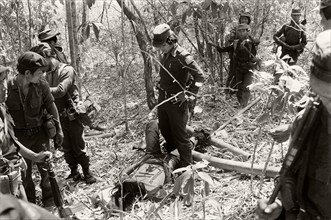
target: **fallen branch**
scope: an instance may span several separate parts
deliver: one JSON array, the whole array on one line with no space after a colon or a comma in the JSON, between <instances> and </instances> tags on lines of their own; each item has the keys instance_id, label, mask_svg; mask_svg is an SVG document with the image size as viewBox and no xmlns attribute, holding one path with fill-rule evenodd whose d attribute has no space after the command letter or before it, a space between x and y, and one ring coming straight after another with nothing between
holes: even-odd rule
<instances>
[{"instance_id":1,"label":"fallen branch","mask_svg":"<svg viewBox=\"0 0 331 220\"><path fill-rule=\"evenodd\" d=\"M258 165L254 164L254 165L251 169L251 164L247 162L243 162L235 161L224 159L217 158L212 156L193 151L192 153L194 161L200 161L203 159L208 161L211 166L222 169L230 171L234 171L245 174L250 175L250 174L257 175L261 175L261 174L264 169L264 165ZM268 167L265 171L265 176L268 177L272 178L276 176L279 172L280 171L280 167Z\"/></svg>"},{"instance_id":2,"label":"fallen branch","mask_svg":"<svg viewBox=\"0 0 331 220\"><path fill-rule=\"evenodd\" d=\"M229 124L236 118L240 115L242 114L249 109L259 101L261 100L261 97L256 98L253 102L252 102L244 108L240 110L237 114L232 117L216 130L213 133L214 135L219 131L223 129Z\"/></svg>"},{"instance_id":3,"label":"fallen branch","mask_svg":"<svg viewBox=\"0 0 331 220\"><path fill-rule=\"evenodd\" d=\"M240 156L245 160L246 160L250 157L250 153L244 151L229 144L221 140L214 137L210 137L209 144L210 144L218 148L226 149L235 154ZM186 126L188 133L192 135L194 132L194 128L190 127L191 126Z\"/></svg>"}]
</instances>

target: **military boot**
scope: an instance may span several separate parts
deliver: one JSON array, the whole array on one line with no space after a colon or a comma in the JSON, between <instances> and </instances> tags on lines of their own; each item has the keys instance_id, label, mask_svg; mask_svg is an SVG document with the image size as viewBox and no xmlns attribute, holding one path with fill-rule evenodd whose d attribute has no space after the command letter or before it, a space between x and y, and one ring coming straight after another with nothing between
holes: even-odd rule
<instances>
[{"instance_id":1,"label":"military boot","mask_svg":"<svg viewBox=\"0 0 331 220\"><path fill-rule=\"evenodd\" d=\"M89 168L85 169L83 167L84 179L87 184L92 184L96 182L96 178L92 176L91 172L90 172Z\"/></svg>"},{"instance_id":2,"label":"military boot","mask_svg":"<svg viewBox=\"0 0 331 220\"><path fill-rule=\"evenodd\" d=\"M78 181L82 179L82 177L80 173L77 168L77 166L75 167L70 167L71 171L71 173L69 175L66 179L73 179L74 181Z\"/></svg>"}]
</instances>

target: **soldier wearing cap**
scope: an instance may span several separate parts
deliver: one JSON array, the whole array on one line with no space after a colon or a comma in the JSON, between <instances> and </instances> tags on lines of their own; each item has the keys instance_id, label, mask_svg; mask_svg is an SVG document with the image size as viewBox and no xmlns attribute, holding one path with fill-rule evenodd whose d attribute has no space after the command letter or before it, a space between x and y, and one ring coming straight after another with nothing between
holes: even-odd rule
<instances>
[{"instance_id":1,"label":"soldier wearing cap","mask_svg":"<svg viewBox=\"0 0 331 220\"><path fill-rule=\"evenodd\" d=\"M89 168L90 167L89 158L84 150L85 148L85 143L83 136L84 128L82 122L77 113L71 112L74 108L73 104L79 102L79 94L77 84L77 78L76 73L72 66L60 62L51 55L51 49L48 44L42 43L30 49L45 57L48 64L45 77L50 87L51 92L53 96L60 115L60 121L63 129L64 137L62 145L65 159L71 170L71 172L68 178L72 178L75 182L81 179L81 175L78 170L78 164L81 165L84 175L84 179L88 185L97 181L93 176Z\"/></svg>"},{"instance_id":2,"label":"soldier wearing cap","mask_svg":"<svg viewBox=\"0 0 331 220\"><path fill-rule=\"evenodd\" d=\"M159 97L159 104L170 97L171 101L166 102L158 107L158 111L159 127L161 132L167 143L166 150L169 152L177 148L180 155L180 166L186 166L192 163L192 144L189 139L189 136L186 130L186 125L188 121L188 111L189 99L194 100L196 95L204 80L204 75L201 69L190 54L177 43L177 37L167 24L161 24L156 26L153 32L153 46L160 49L163 53L163 57L161 61L162 66L160 70ZM190 76L193 80L189 83Z\"/></svg>"},{"instance_id":3,"label":"soldier wearing cap","mask_svg":"<svg viewBox=\"0 0 331 220\"><path fill-rule=\"evenodd\" d=\"M238 28L238 39L234 40L234 41L231 45L223 47L217 46L217 51L221 53L224 52L233 52L234 62L236 63L235 67L236 81L238 89L236 94L241 108L245 107L248 103L250 96L250 92L248 86L252 83L253 77L253 73L251 72L255 67L258 61L257 57L256 59L258 41L253 39L249 34L249 26L246 24L239 24L237 30Z\"/></svg>"},{"instance_id":4,"label":"soldier wearing cap","mask_svg":"<svg viewBox=\"0 0 331 220\"><path fill-rule=\"evenodd\" d=\"M39 33L38 37L40 41L40 42L44 42L49 44L52 49L52 53L55 55L56 59L62 63L63 63L67 64L68 62L66 57L61 46L58 42L58 40L57 36L61 34L59 32L55 32L49 29L47 29Z\"/></svg>"},{"instance_id":5,"label":"soldier wearing cap","mask_svg":"<svg viewBox=\"0 0 331 220\"><path fill-rule=\"evenodd\" d=\"M22 183L21 170L25 171L23 166L24 162L20 155L21 154L25 158L27 158L36 162L44 162L45 159L51 157L51 153L45 151L38 153L33 152L18 142L15 136L13 128L13 121L12 117L8 114L7 109L5 105L7 88L7 76L10 68L0 65L0 153L0 177L8 177L9 183L7 188L1 184L0 187L2 193L11 194L17 197L22 199L27 200L26 195Z\"/></svg>"},{"instance_id":6,"label":"soldier wearing cap","mask_svg":"<svg viewBox=\"0 0 331 220\"><path fill-rule=\"evenodd\" d=\"M300 8L293 8L291 12L291 20L290 24L285 24L274 34L273 38L276 44L277 44L282 47L282 52L280 58L282 58L286 55L290 56L292 58L290 59L286 59L286 62L290 65L295 65L297 62L299 56L303 51L307 43L307 39L305 30L304 26L299 23L300 22L301 10Z\"/></svg>"},{"instance_id":7,"label":"soldier wearing cap","mask_svg":"<svg viewBox=\"0 0 331 220\"><path fill-rule=\"evenodd\" d=\"M63 134L61 126L59 122L59 116L48 83L41 77L47 65L46 60L38 54L31 52L24 52L18 59L17 69L19 73L8 80L7 84L8 92L8 96L6 103L9 112L13 119L15 125L14 130L15 135L21 143L29 149L36 153L49 149L49 138L42 126L44 121L44 109L56 119L56 125L57 129L55 140L58 144L61 144L63 139ZM41 176L41 181L40 185L42 190L42 200L44 207L49 207L54 205L54 202L48 175L46 170L45 163L37 163L38 169ZM31 158L25 157L27 165L26 177L23 179L23 183L29 202L36 203L35 187L32 178L32 163Z\"/></svg>"},{"instance_id":8,"label":"soldier wearing cap","mask_svg":"<svg viewBox=\"0 0 331 220\"><path fill-rule=\"evenodd\" d=\"M311 90L317 95L321 101L319 112L316 123L316 129L312 129L312 133L308 134L309 140L305 143L310 151L306 154L307 156L298 172L289 177L287 182L288 187L282 186L279 197L282 199L278 199L273 203L269 205L265 199L258 200L257 214L260 219L266 219L270 220L277 219L290 219L317 220L331 220L331 152L331 59L331 0L322 0L320 6L321 24L326 30L318 35L316 39L311 68L310 81ZM301 119L300 112L292 126L292 135Z\"/></svg>"}]
</instances>

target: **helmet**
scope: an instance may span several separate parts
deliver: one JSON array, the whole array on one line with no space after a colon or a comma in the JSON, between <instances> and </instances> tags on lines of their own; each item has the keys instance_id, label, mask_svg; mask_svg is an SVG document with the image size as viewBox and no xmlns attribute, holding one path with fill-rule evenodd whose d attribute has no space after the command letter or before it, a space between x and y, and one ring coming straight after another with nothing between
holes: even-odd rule
<instances>
[{"instance_id":1,"label":"helmet","mask_svg":"<svg viewBox=\"0 0 331 220\"><path fill-rule=\"evenodd\" d=\"M251 22L251 16L249 12L247 11L241 11L239 14L239 21L240 23L240 18L243 17L247 17L248 19L248 26Z\"/></svg>"}]
</instances>

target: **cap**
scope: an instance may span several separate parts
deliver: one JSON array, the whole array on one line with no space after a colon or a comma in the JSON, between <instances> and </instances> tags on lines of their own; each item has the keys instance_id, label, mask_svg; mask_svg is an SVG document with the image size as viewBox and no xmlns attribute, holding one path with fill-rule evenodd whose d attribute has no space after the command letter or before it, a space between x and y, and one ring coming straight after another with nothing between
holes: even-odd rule
<instances>
[{"instance_id":1,"label":"cap","mask_svg":"<svg viewBox=\"0 0 331 220\"><path fill-rule=\"evenodd\" d=\"M296 7L292 9L291 14L292 15L301 15L301 9L298 7Z\"/></svg>"},{"instance_id":2,"label":"cap","mask_svg":"<svg viewBox=\"0 0 331 220\"><path fill-rule=\"evenodd\" d=\"M18 60L17 68L20 73L23 74L25 70L35 71L36 69L41 68L47 67L48 65L45 59L40 55L34 52L29 51L27 52L26 52L19 57Z\"/></svg>"},{"instance_id":3,"label":"cap","mask_svg":"<svg viewBox=\"0 0 331 220\"><path fill-rule=\"evenodd\" d=\"M247 17L248 19L248 24L250 24L251 20L251 16L249 12L247 11L241 11L239 14L239 21L241 17Z\"/></svg>"},{"instance_id":4,"label":"cap","mask_svg":"<svg viewBox=\"0 0 331 220\"><path fill-rule=\"evenodd\" d=\"M6 67L2 65L0 65L0 73L2 73L10 69L10 67Z\"/></svg>"},{"instance_id":5,"label":"cap","mask_svg":"<svg viewBox=\"0 0 331 220\"><path fill-rule=\"evenodd\" d=\"M320 4L320 8L318 9L322 10L323 9L331 6L331 0L321 0Z\"/></svg>"},{"instance_id":6,"label":"cap","mask_svg":"<svg viewBox=\"0 0 331 220\"><path fill-rule=\"evenodd\" d=\"M239 30L249 30L249 28L250 30L249 25L245 24L239 24L237 28Z\"/></svg>"},{"instance_id":7,"label":"cap","mask_svg":"<svg viewBox=\"0 0 331 220\"><path fill-rule=\"evenodd\" d=\"M156 47L160 47L167 39L170 36L171 32L170 26L167 24L161 24L157 26L156 26L153 31L153 46Z\"/></svg>"},{"instance_id":8,"label":"cap","mask_svg":"<svg viewBox=\"0 0 331 220\"><path fill-rule=\"evenodd\" d=\"M43 42L31 48L30 51L37 53L45 58L52 56L52 50L49 44Z\"/></svg>"},{"instance_id":9,"label":"cap","mask_svg":"<svg viewBox=\"0 0 331 220\"><path fill-rule=\"evenodd\" d=\"M315 42L315 46L313 52L313 57L311 69L311 73L315 76L320 80L325 81L329 83L331 83L331 61L330 63L331 57L331 29L324 31L318 35Z\"/></svg>"},{"instance_id":10,"label":"cap","mask_svg":"<svg viewBox=\"0 0 331 220\"><path fill-rule=\"evenodd\" d=\"M50 29L47 29L43 31L38 34L38 37L41 42L47 41L48 40L60 34L59 32L54 32Z\"/></svg>"}]
</instances>

